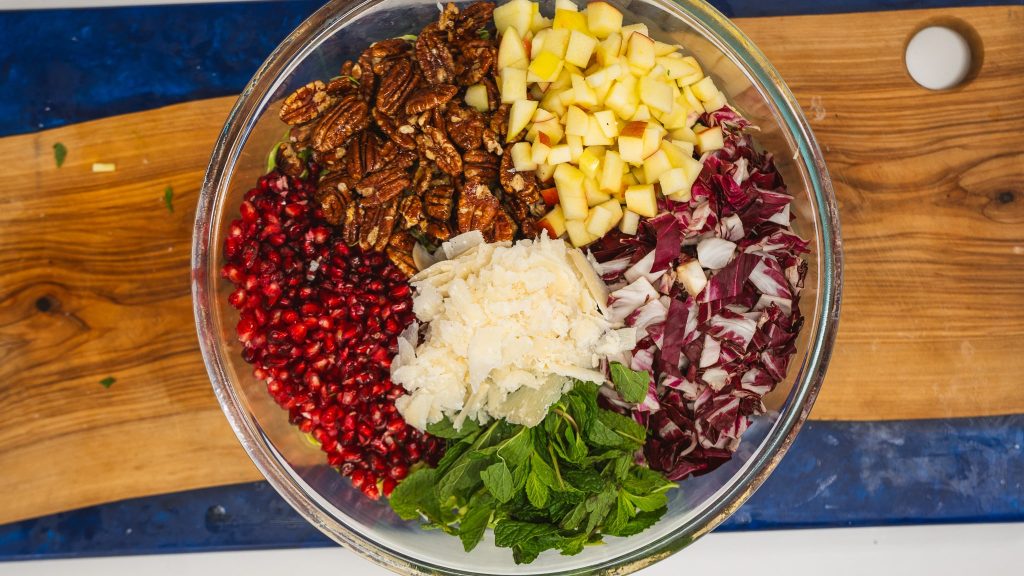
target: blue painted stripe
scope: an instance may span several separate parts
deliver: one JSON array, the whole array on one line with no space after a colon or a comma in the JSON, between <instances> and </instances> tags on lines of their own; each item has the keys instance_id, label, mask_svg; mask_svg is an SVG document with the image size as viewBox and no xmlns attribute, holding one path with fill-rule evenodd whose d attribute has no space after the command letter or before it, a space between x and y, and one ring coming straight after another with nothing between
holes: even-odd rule
<instances>
[{"instance_id":1,"label":"blue painted stripe","mask_svg":"<svg viewBox=\"0 0 1024 576\"><path fill-rule=\"evenodd\" d=\"M720 530L733 530L955 522L1024 521L1024 415L971 419L883 422L809 422L788 454L763 487ZM266 483L258 482L129 500L0 526L0 560L55 557L315 546L329 545L329 541L293 511Z\"/></svg>"},{"instance_id":2,"label":"blue painted stripe","mask_svg":"<svg viewBox=\"0 0 1024 576\"><path fill-rule=\"evenodd\" d=\"M193 100L239 93L268 54L296 26L323 3L319 0L295 0L258 3L161 6L97 9L0 12L0 34L5 46L0 52L0 83L5 91L0 103L0 137ZM1021 4L1022 0L813 0L711 0L728 16L743 17L906 9L910 8ZM221 124L222 118L210 118L211 123Z\"/></svg>"}]
</instances>

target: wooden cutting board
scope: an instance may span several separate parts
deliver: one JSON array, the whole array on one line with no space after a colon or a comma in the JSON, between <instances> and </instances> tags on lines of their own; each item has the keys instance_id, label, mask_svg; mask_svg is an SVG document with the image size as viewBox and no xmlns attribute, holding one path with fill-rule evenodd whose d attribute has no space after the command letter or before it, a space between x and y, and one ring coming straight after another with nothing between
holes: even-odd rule
<instances>
[{"instance_id":1,"label":"wooden cutting board","mask_svg":"<svg viewBox=\"0 0 1024 576\"><path fill-rule=\"evenodd\" d=\"M859 420L978 416L1024 412L1024 356L1017 347L1024 334L1024 45L1024 6L740 20L739 24L769 56L800 100L825 152L840 204L846 265L842 323L829 374L812 417ZM212 394L195 337L189 289L189 253L195 201L209 153L234 98L221 97L0 140L8 172L0 202L0 464L1 523L118 499L260 478L231 433ZM983 43L983 63L976 77L962 88L937 94L917 87L904 71L901 55L909 36L923 25L945 19L971 26ZM52 145L61 141L69 151L63 168L55 168ZM91 173L92 162L115 162L116 173ZM173 188L173 213L163 204L166 187ZM99 383L108 376L117 379L108 389Z\"/></svg>"}]
</instances>

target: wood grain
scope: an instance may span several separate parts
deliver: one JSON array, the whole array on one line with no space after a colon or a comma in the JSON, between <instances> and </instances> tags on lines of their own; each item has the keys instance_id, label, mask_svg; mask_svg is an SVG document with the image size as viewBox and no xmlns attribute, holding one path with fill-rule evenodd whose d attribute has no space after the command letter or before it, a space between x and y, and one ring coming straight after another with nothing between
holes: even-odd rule
<instances>
[{"instance_id":1,"label":"wood grain","mask_svg":"<svg viewBox=\"0 0 1024 576\"><path fill-rule=\"evenodd\" d=\"M847 267L841 331L827 381L812 417L827 419L881 419L971 416L1024 412L1024 356L1015 350L1024 331L1024 175L1024 7L994 8L740 20L740 25L769 56L803 104L826 155L840 202ZM232 435L210 390L194 333L188 282L190 238L196 196L212 144L234 98L201 101L0 140L9 175L0 198L0 482L0 494L7 494L0 518L4 522L117 499L255 479L259 476ZM962 89L934 94L917 87L905 74L900 56L908 36L923 24L950 15L972 25L984 42L984 63L973 80ZM54 166L52 144L62 141L70 151L62 169ZM113 174L93 174L89 167L98 160L118 164ZM162 205L165 186L174 187L174 213ZM109 375L117 380L108 390L98 382Z\"/></svg>"}]
</instances>

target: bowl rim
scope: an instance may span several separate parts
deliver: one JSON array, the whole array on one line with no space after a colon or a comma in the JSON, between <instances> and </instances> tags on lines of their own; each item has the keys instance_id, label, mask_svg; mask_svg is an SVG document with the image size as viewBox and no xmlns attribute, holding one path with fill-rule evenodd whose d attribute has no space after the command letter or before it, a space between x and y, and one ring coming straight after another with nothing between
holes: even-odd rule
<instances>
[{"instance_id":1,"label":"bowl rim","mask_svg":"<svg viewBox=\"0 0 1024 576\"><path fill-rule=\"evenodd\" d=\"M752 457L714 497L712 502L685 525L642 547L587 566L550 574L628 573L646 567L682 549L723 522L760 487L786 453L809 414L821 386L838 329L842 284L842 245L836 198L820 149L793 94L761 51L730 20L709 4L700 0L644 0L667 12L686 13L682 20L729 57L774 107L773 111L798 149L800 162L812 193L819 229L818 273L821 278L818 294L819 305L805 359L787 403L768 435ZM201 351L216 396L229 423L249 457L275 490L310 523L340 544L385 567L400 573L469 575L481 573L437 565L407 555L370 540L340 522L302 488L303 481L284 465L272 442L250 418L227 374L211 306L217 280L210 251L217 247L216 201L226 189L247 136L271 98L275 80L329 33L334 23L346 21L388 0L331 0L300 24L266 59L235 102L217 139L200 191L194 225L191 264L193 307Z\"/></svg>"}]
</instances>

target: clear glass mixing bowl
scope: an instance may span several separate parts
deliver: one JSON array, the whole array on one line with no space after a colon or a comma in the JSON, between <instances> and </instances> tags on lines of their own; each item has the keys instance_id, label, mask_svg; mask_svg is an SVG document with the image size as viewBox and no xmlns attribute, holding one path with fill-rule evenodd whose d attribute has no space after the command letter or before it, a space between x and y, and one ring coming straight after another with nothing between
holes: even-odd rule
<instances>
[{"instance_id":1,"label":"clear glass mixing bowl","mask_svg":"<svg viewBox=\"0 0 1024 576\"><path fill-rule=\"evenodd\" d=\"M587 548L580 556L565 557L549 551L531 565L514 566L510 551L483 543L467 555L458 540L436 531L428 532L393 515L385 501L371 502L326 464L323 452L307 443L242 359L234 328L238 313L226 303L230 285L219 277L223 261L221 247L227 224L237 215L241 199L265 168L267 152L286 129L278 118L278 104L285 96L311 80L333 77L344 59L353 59L373 41L416 32L437 16L437 3L425 0L334 0L312 15L273 52L239 97L216 144L201 192L194 231L192 265L194 307L202 353L218 400L245 450L276 490L298 511L332 539L399 573L413 574L625 574L665 558L711 530L742 505L777 465L806 419L824 377L837 328L841 286L842 253L835 199L820 150L794 97L761 52L732 23L708 4L698 1L637 0L630 2L610 1L625 12L627 22L645 21L656 39L680 43L698 59L735 106L761 130L756 141L772 153L795 199L796 230L814 242L802 305L806 320L788 378L765 400L770 412L754 421L734 459L711 474L683 481L679 490L672 491L669 512L655 527L630 538L608 538L606 545ZM553 0L542 2L545 13L553 13Z\"/></svg>"}]
</instances>

